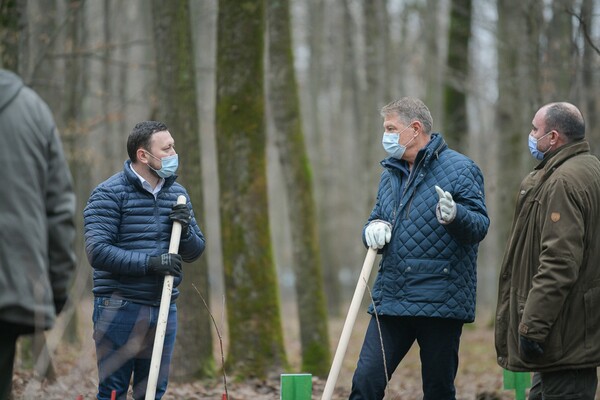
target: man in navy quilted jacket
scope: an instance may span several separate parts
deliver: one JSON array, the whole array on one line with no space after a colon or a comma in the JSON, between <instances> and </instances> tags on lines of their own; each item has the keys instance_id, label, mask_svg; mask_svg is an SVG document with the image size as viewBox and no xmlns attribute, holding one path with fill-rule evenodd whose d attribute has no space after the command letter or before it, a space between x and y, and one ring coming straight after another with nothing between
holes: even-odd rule
<instances>
[{"instance_id":1,"label":"man in navy quilted jacket","mask_svg":"<svg viewBox=\"0 0 600 400\"><path fill-rule=\"evenodd\" d=\"M476 262L479 242L485 237L489 224L484 198L483 176L477 165L467 157L449 148L439 133L432 133L432 116L422 101L412 98L402 98L383 107L381 114L384 119L383 146L389 156L380 163L383 167L376 202L363 231L364 242L367 246L377 249L382 256L372 293L374 302L369 311L372 315L354 375L350 399L382 399L388 382L396 368L416 340L420 348L424 400L455 400L454 380L457 372L459 343L463 324L474 320L476 295ZM378 319L385 356L385 366L377 321Z\"/></svg>"},{"instance_id":2,"label":"man in navy quilted jacket","mask_svg":"<svg viewBox=\"0 0 600 400\"><path fill-rule=\"evenodd\" d=\"M175 182L178 159L173 138L164 123L144 120L134 127L127 141L128 160L124 163L124 169L97 186L92 193L84 210L85 241L88 259L94 270L94 307L93 320L99 378L98 399L110 399L112 390L116 390L118 399L125 399L133 375L133 398L142 400L145 396L164 278L167 274L174 276L174 281L162 356L156 390L156 399L160 399L166 391L170 362L174 346L177 327L177 310L175 301L179 294L177 287L182 280L182 261L192 262L203 253L205 240L196 222L188 194L183 186ZM173 220L183 225L178 254L168 254ZM187 204L175 204L179 195L186 196Z\"/></svg>"}]
</instances>

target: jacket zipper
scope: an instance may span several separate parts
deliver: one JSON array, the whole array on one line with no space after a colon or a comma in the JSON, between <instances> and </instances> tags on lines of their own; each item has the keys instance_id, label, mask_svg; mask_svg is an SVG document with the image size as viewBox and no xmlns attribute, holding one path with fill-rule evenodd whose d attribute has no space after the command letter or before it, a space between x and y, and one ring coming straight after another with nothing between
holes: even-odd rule
<instances>
[{"instance_id":1,"label":"jacket zipper","mask_svg":"<svg viewBox=\"0 0 600 400\"><path fill-rule=\"evenodd\" d=\"M408 190L409 187L417 173L417 170L419 170L425 158L424 156L419 162L416 167L411 170L408 177L407 182L404 186L403 191L401 197L401 199L403 199ZM412 198L410 198L407 202L406 212L406 216L408 219L408 214L410 210L410 207L412 203ZM400 204L401 208L402 204Z\"/></svg>"},{"instance_id":2,"label":"jacket zipper","mask_svg":"<svg viewBox=\"0 0 600 400\"><path fill-rule=\"evenodd\" d=\"M422 164L427 157L427 155L426 154L419 162L416 167L411 170L408 180L404 188L404 190L402 194L402 198L403 198L407 191L409 186L412 182L413 178L417 175L418 170L420 170ZM413 199L412 196L407 203L406 212L406 216L408 219L408 216ZM440 146L433 151L432 155L435 154L438 158L439 156L439 150L443 147L445 143L441 143Z\"/></svg>"}]
</instances>

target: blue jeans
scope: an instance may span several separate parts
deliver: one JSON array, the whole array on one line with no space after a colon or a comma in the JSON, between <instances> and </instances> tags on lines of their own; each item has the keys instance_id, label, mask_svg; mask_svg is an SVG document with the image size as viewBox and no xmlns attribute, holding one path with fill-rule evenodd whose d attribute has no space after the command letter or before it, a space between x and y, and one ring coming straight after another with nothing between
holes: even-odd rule
<instances>
[{"instance_id":1,"label":"blue jeans","mask_svg":"<svg viewBox=\"0 0 600 400\"><path fill-rule=\"evenodd\" d=\"M420 354L423 386L424 400L455 400L454 380L458 369L458 351L463 322L458 320L423 317L403 317L379 316L379 320L385 355L388 377L386 381L380 337L375 317L372 317L366 333L363 345L352 382L351 400L372 400L383 399L387 382L399 364L416 340L420 348Z\"/></svg>"},{"instance_id":2,"label":"blue jeans","mask_svg":"<svg viewBox=\"0 0 600 400\"><path fill-rule=\"evenodd\" d=\"M528 396L529 400L594 400L597 389L598 382L597 375L597 368L591 368L567 370L563 370L548 372L534 373L532 382L532 386Z\"/></svg>"},{"instance_id":3,"label":"blue jeans","mask_svg":"<svg viewBox=\"0 0 600 400\"><path fill-rule=\"evenodd\" d=\"M125 400L132 375L133 375L133 399L144 399L146 390L158 318L159 308L132 302L127 300L115 299L108 297L96 297L94 303L93 324L99 377L98 400L109 400L114 389L117 394L117 399ZM156 399L160 399L165 392L168 384L169 367L174 346L177 328L177 311L176 304L172 303L169 309L168 320L156 389Z\"/></svg>"}]
</instances>

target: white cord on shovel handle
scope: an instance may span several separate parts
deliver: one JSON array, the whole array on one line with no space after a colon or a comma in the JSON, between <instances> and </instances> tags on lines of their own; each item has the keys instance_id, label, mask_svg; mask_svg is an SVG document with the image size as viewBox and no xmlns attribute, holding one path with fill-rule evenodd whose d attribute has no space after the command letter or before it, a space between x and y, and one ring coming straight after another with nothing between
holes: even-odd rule
<instances>
[{"instance_id":1,"label":"white cord on shovel handle","mask_svg":"<svg viewBox=\"0 0 600 400\"><path fill-rule=\"evenodd\" d=\"M349 309L342 331L338 345L321 400L331 400L335 386L342 364L353 328L371 272L377 253L377 249L369 248L363 264L361 272Z\"/></svg>"},{"instance_id":2,"label":"white cord on shovel handle","mask_svg":"<svg viewBox=\"0 0 600 400\"><path fill-rule=\"evenodd\" d=\"M173 286L173 276L167 275L164 279L155 338L153 348L145 400L154 400L159 372L166 330ZM181 223L174 221L173 224L169 248L169 253L175 254L178 253L182 228ZM186 196L180 195L177 200L177 204L186 204Z\"/></svg>"}]
</instances>

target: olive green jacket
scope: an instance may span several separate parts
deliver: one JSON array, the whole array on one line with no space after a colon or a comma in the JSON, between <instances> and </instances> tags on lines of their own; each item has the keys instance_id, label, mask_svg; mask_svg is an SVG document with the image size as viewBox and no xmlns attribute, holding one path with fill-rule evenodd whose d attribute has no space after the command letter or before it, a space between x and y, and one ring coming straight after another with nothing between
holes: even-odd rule
<instances>
[{"instance_id":1,"label":"olive green jacket","mask_svg":"<svg viewBox=\"0 0 600 400\"><path fill-rule=\"evenodd\" d=\"M514 371L547 371L600 366L600 161L591 154L588 142L583 140L565 145L547 156L522 182L518 196L513 223L500 273L495 332L495 341L498 365ZM519 353L519 334L543 344L544 355L536 360L523 359Z\"/></svg>"}]
</instances>

